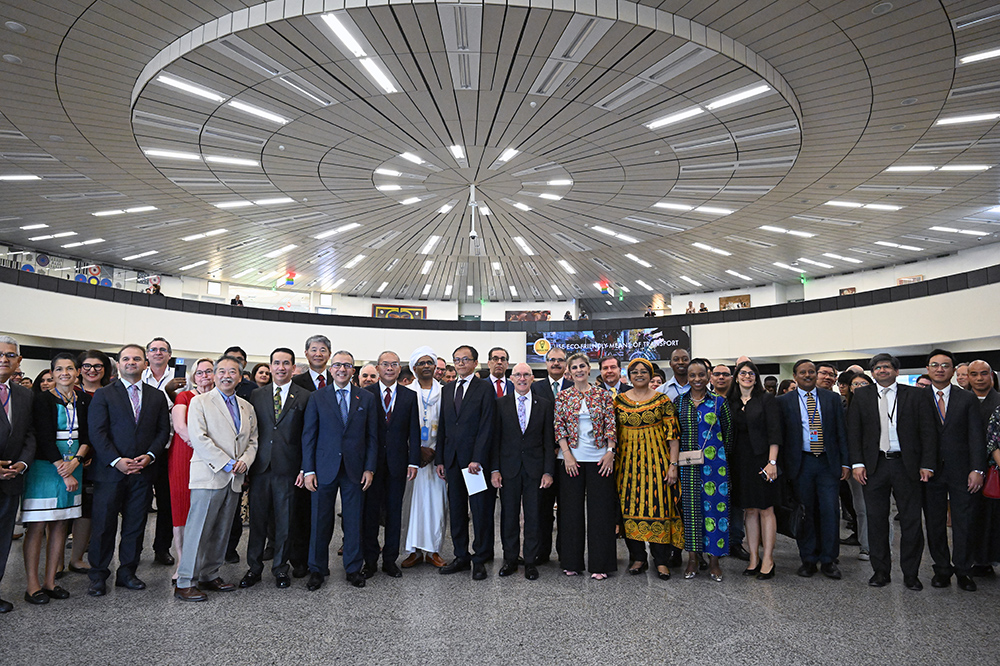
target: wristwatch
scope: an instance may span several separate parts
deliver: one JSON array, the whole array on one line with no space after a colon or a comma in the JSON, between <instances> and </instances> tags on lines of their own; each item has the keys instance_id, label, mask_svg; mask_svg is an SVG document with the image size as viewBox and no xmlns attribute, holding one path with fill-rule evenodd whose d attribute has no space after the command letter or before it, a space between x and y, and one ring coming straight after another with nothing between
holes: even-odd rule
<instances>
[{"instance_id":1,"label":"wristwatch","mask_svg":"<svg viewBox=\"0 0 1000 666\"><path fill-rule=\"evenodd\" d=\"M776 466L777 465L777 461L775 460L770 460L769 459L768 464Z\"/></svg>"}]
</instances>

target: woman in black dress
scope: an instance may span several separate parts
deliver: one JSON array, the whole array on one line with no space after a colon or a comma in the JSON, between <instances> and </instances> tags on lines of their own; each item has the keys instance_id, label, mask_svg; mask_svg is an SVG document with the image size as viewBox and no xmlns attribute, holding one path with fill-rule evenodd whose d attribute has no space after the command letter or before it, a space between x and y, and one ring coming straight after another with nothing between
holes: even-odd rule
<instances>
[{"instance_id":1,"label":"woman in black dress","mask_svg":"<svg viewBox=\"0 0 1000 666\"><path fill-rule=\"evenodd\" d=\"M774 397L763 388L757 368L752 361L743 361L736 368L736 385L730 393L729 399L735 434L736 475L740 504L744 509L744 521L750 556L750 566L743 573L763 581L774 577L773 552L777 534L774 507L779 501L778 489L774 482L777 476L777 458L782 436L779 409ZM763 557L758 551L763 543Z\"/></svg>"}]
</instances>

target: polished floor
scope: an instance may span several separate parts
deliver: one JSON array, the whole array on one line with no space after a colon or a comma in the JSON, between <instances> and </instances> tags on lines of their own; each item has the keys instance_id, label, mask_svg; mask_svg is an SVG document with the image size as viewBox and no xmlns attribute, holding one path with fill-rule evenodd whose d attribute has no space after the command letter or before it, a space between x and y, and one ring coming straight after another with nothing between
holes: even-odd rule
<instances>
[{"instance_id":1,"label":"polished floor","mask_svg":"<svg viewBox=\"0 0 1000 666\"><path fill-rule=\"evenodd\" d=\"M20 542L15 542L0 595L16 604L13 612L0 616L0 665L12 666L44 664L374 664L565 663L588 664L968 664L989 662L995 653L994 626L1000 606L1000 580L978 579L978 592L931 588L927 554L922 567L923 592L907 591L897 570L889 588L869 589L870 564L857 560L857 547L841 548L842 581L797 578L794 542L779 536L776 579L761 582L738 575L745 565L733 557L724 562L725 581L714 583L704 573L688 581L676 570L671 581L659 581L653 573L627 576L624 544L619 546L619 573L605 581L564 577L553 562L542 567L539 581L496 577L500 562L491 563L487 581L472 581L469 572L444 577L426 563L405 571L402 579L392 579L380 572L361 590L347 586L339 564L323 588L310 594L303 579L294 579L290 589L275 589L270 573L253 589L213 594L207 603L183 603L172 599L168 568L152 563L148 549L138 572L149 588L138 592L112 587L105 598L86 597L87 577L70 573L59 582L74 596L37 607L23 602L24 576ZM246 566L233 564L223 569L224 578L237 583Z\"/></svg>"}]
</instances>

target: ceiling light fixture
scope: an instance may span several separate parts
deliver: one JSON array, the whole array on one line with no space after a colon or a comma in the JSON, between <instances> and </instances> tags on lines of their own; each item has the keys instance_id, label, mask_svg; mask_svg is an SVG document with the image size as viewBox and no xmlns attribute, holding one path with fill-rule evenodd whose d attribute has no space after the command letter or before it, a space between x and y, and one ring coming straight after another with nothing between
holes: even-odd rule
<instances>
[{"instance_id":1,"label":"ceiling light fixture","mask_svg":"<svg viewBox=\"0 0 1000 666\"><path fill-rule=\"evenodd\" d=\"M175 159L195 161L199 161L203 158L199 154L180 151L176 151L159 149L144 149L143 152L146 156L153 157L159 157L169 159Z\"/></svg>"},{"instance_id":2,"label":"ceiling light fixture","mask_svg":"<svg viewBox=\"0 0 1000 666\"><path fill-rule=\"evenodd\" d=\"M399 185L386 184L386 185L377 186L376 190L383 192L388 192L399 191L403 188Z\"/></svg>"},{"instance_id":3,"label":"ceiling light fixture","mask_svg":"<svg viewBox=\"0 0 1000 666\"><path fill-rule=\"evenodd\" d=\"M939 168L939 171L970 172L973 172L989 170L992 166L988 165L962 165L959 164L955 165L946 165Z\"/></svg>"},{"instance_id":4,"label":"ceiling light fixture","mask_svg":"<svg viewBox=\"0 0 1000 666\"><path fill-rule=\"evenodd\" d=\"M751 278L734 270L728 269L725 272L730 275L735 276L733 277L738 277L746 281L752 281L752 278Z\"/></svg>"},{"instance_id":5,"label":"ceiling light fixture","mask_svg":"<svg viewBox=\"0 0 1000 666\"><path fill-rule=\"evenodd\" d=\"M511 205L516 208L525 212L529 212L533 209L525 204L518 202L516 202Z\"/></svg>"},{"instance_id":6,"label":"ceiling light fixture","mask_svg":"<svg viewBox=\"0 0 1000 666\"><path fill-rule=\"evenodd\" d=\"M629 259L637 263L645 268L651 268L652 264L647 261L642 259L635 255L627 252L624 256Z\"/></svg>"},{"instance_id":7,"label":"ceiling light fixture","mask_svg":"<svg viewBox=\"0 0 1000 666\"><path fill-rule=\"evenodd\" d=\"M693 117L703 113L705 110L698 106L663 117L646 124L646 127L651 130L655 130Z\"/></svg>"},{"instance_id":8,"label":"ceiling light fixture","mask_svg":"<svg viewBox=\"0 0 1000 666\"><path fill-rule=\"evenodd\" d=\"M434 260L426 260L423 265L421 271L421 275L427 275L430 271L434 263Z\"/></svg>"},{"instance_id":9,"label":"ceiling light fixture","mask_svg":"<svg viewBox=\"0 0 1000 666\"><path fill-rule=\"evenodd\" d=\"M637 284L649 291L653 291L653 287L641 280L635 280L636 284Z\"/></svg>"},{"instance_id":10,"label":"ceiling light fixture","mask_svg":"<svg viewBox=\"0 0 1000 666\"><path fill-rule=\"evenodd\" d=\"M378 288L375 291L375 293L380 293L388 286L388 282L384 280L384 282L380 284Z\"/></svg>"},{"instance_id":11,"label":"ceiling light fixture","mask_svg":"<svg viewBox=\"0 0 1000 666\"><path fill-rule=\"evenodd\" d=\"M205 156L205 162L239 166L244 166L255 167L259 166L259 162L255 160L241 158L237 158L221 156Z\"/></svg>"},{"instance_id":12,"label":"ceiling light fixture","mask_svg":"<svg viewBox=\"0 0 1000 666\"><path fill-rule=\"evenodd\" d=\"M780 262L772 262L774 266L781 268L800 274L803 272L800 268L791 266L787 264Z\"/></svg>"},{"instance_id":13,"label":"ceiling light fixture","mask_svg":"<svg viewBox=\"0 0 1000 666\"><path fill-rule=\"evenodd\" d=\"M518 297L518 293L515 286L513 285L509 285L509 289L511 296L516 298Z\"/></svg>"},{"instance_id":14,"label":"ceiling light fixture","mask_svg":"<svg viewBox=\"0 0 1000 666\"><path fill-rule=\"evenodd\" d=\"M716 101L705 105L708 110L713 111L763 94L771 90L770 86L765 84L752 87L725 97L721 98Z\"/></svg>"},{"instance_id":15,"label":"ceiling light fixture","mask_svg":"<svg viewBox=\"0 0 1000 666\"><path fill-rule=\"evenodd\" d=\"M401 172L389 169L383 168L378 168L374 170L376 174L381 175L392 177L399 177L403 174Z\"/></svg>"},{"instance_id":16,"label":"ceiling light fixture","mask_svg":"<svg viewBox=\"0 0 1000 666\"><path fill-rule=\"evenodd\" d=\"M398 90L389 78L371 58L362 58L359 62L372 77L378 85L382 88L385 93L389 94L398 92Z\"/></svg>"},{"instance_id":17,"label":"ceiling light fixture","mask_svg":"<svg viewBox=\"0 0 1000 666\"><path fill-rule=\"evenodd\" d=\"M417 203L421 201L421 197L410 197L399 202L404 205L411 205Z\"/></svg>"},{"instance_id":18,"label":"ceiling light fixture","mask_svg":"<svg viewBox=\"0 0 1000 666\"><path fill-rule=\"evenodd\" d=\"M457 160L463 160L467 157L464 148L459 145L453 145L449 147L449 150L453 156Z\"/></svg>"},{"instance_id":19,"label":"ceiling light fixture","mask_svg":"<svg viewBox=\"0 0 1000 666\"><path fill-rule=\"evenodd\" d=\"M231 100L227 104L236 109L257 117L283 125L291 121L277 114L255 106L236 100Z\"/></svg>"},{"instance_id":20,"label":"ceiling light fixture","mask_svg":"<svg viewBox=\"0 0 1000 666\"><path fill-rule=\"evenodd\" d=\"M265 254L264 257L272 259L277 257L299 246L295 244L290 244Z\"/></svg>"},{"instance_id":21,"label":"ceiling light fixture","mask_svg":"<svg viewBox=\"0 0 1000 666\"><path fill-rule=\"evenodd\" d=\"M535 253L531 247L528 244L522 236L516 236L511 238L520 248L525 254L531 256L535 255Z\"/></svg>"},{"instance_id":22,"label":"ceiling light fixture","mask_svg":"<svg viewBox=\"0 0 1000 666\"><path fill-rule=\"evenodd\" d=\"M471 298L471 296L472 298L474 293L474 289L472 285L468 285L467 288L467 296Z\"/></svg>"},{"instance_id":23,"label":"ceiling light fixture","mask_svg":"<svg viewBox=\"0 0 1000 666\"><path fill-rule=\"evenodd\" d=\"M171 75L161 74L156 79L156 81L163 84L211 101L218 103L222 103L227 98L216 92Z\"/></svg>"},{"instance_id":24,"label":"ceiling light fixture","mask_svg":"<svg viewBox=\"0 0 1000 666\"><path fill-rule=\"evenodd\" d=\"M331 230L325 231L313 237L316 239L321 240L328 237L358 228L362 225L358 223L349 223L349 224L341 226Z\"/></svg>"},{"instance_id":25,"label":"ceiling light fixture","mask_svg":"<svg viewBox=\"0 0 1000 666\"><path fill-rule=\"evenodd\" d=\"M537 195L541 198L547 200L558 201L564 198L561 196L549 193L544 193Z\"/></svg>"},{"instance_id":26,"label":"ceiling light fixture","mask_svg":"<svg viewBox=\"0 0 1000 666\"><path fill-rule=\"evenodd\" d=\"M449 203L442 206L438 211L439 214L446 214L451 211L454 207L454 204Z\"/></svg>"},{"instance_id":27,"label":"ceiling light fixture","mask_svg":"<svg viewBox=\"0 0 1000 666\"><path fill-rule=\"evenodd\" d=\"M355 256L355 257L345 264L344 268L348 269L352 269L362 261L367 255L360 254Z\"/></svg>"},{"instance_id":28,"label":"ceiling light fixture","mask_svg":"<svg viewBox=\"0 0 1000 666\"><path fill-rule=\"evenodd\" d=\"M833 266L825 263L812 260L804 257L799 257L798 261L808 264L827 269L835 268Z\"/></svg>"},{"instance_id":29,"label":"ceiling light fixture","mask_svg":"<svg viewBox=\"0 0 1000 666\"><path fill-rule=\"evenodd\" d=\"M845 257L837 254L831 253L823 253L823 256L834 259L843 261L854 264L859 264L863 261L853 258L849 257Z\"/></svg>"},{"instance_id":30,"label":"ceiling light fixture","mask_svg":"<svg viewBox=\"0 0 1000 666\"><path fill-rule=\"evenodd\" d=\"M569 274L576 274L576 269L565 260L560 259L556 262Z\"/></svg>"},{"instance_id":31,"label":"ceiling light fixture","mask_svg":"<svg viewBox=\"0 0 1000 666\"><path fill-rule=\"evenodd\" d=\"M891 242L883 241L875 241L874 244L886 247L896 248L911 251L922 251L925 249L919 247L899 244Z\"/></svg>"},{"instance_id":32,"label":"ceiling light fixture","mask_svg":"<svg viewBox=\"0 0 1000 666\"><path fill-rule=\"evenodd\" d=\"M679 276L679 278L684 281L692 285L697 287L701 287L703 285L696 280L684 275Z\"/></svg>"},{"instance_id":33,"label":"ceiling light fixture","mask_svg":"<svg viewBox=\"0 0 1000 666\"><path fill-rule=\"evenodd\" d=\"M122 259L124 261L130 261L158 254L158 251L154 250L149 251L138 254L129 256Z\"/></svg>"},{"instance_id":34,"label":"ceiling light fixture","mask_svg":"<svg viewBox=\"0 0 1000 666\"><path fill-rule=\"evenodd\" d=\"M670 210L674 210L686 212L694 209L694 207L688 205L665 202L660 202L653 204L653 207Z\"/></svg>"},{"instance_id":35,"label":"ceiling light fixture","mask_svg":"<svg viewBox=\"0 0 1000 666\"><path fill-rule=\"evenodd\" d=\"M216 207L222 209L238 208L243 207L254 206L253 202L245 200L241 200L237 201L221 202L213 205Z\"/></svg>"},{"instance_id":36,"label":"ceiling light fixture","mask_svg":"<svg viewBox=\"0 0 1000 666\"><path fill-rule=\"evenodd\" d=\"M431 235L425 243L423 247L420 251L420 254L426 255L431 253L435 248L438 243L441 239L441 236L435 235Z\"/></svg>"},{"instance_id":37,"label":"ceiling light fixture","mask_svg":"<svg viewBox=\"0 0 1000 666\"><path fill-rule=\"evenodd\" d=\"M962 64L968 64L998 57L1000 57L1000 49L994 49L992 50L983 52L962 57L958 60Z\"/></svg>"},{"instance_id":38,"label":"ceiling light fixture","mask_svg":"<svg viewBox=\"0 0 1000 666\"><path fill-rule=\"evenodd\" d=\"M699 242L694 242L691 246L707 251L722 255L723 256L731 256L733 253Z\"/></svg>"},{"instance_id":39,"label":"ceiling light fixture","mask_svg":"<svg viewBox=\"0 0 1000 666\"><path fill-rule=\"evenodd\" d=\"M155 206L142 206L129 208L125 209L124 213L135 213L148 212L158 210Z\"/></svg>"},{"instance_id":40,"label":"ceiling light fixture","mask_svg":"<svg viewBox=\"0 0 1000 666\"><path fill-rule=\"evenodd\" d=\"M558 179L547 181L548 186L573 186L573 180L567 179Z\"/></svg>"},{"instance_id":41,"label":"ceiling light fixture","mask_svg":"<svg viewBox=\"0 0 1000 666\"><path fill-rule=\"evenodd\" d=\"M480 214L484 216L488 216L492 214L491 211L488 206L484 205L480 205L479 210Z\"/></svg>"},{"instance_id":42,"label":"ceiling light fixture","mask_svg":"<svg viewBox=\"0 0 1000 666\"><path fill-rule=\"evenodd\" d=\"M27 181L40 180L41 178L36 175L18 175L0 175L0 181Z\"/></svg>"},{"instance_id":43,"label":"ceiling light fixture","mask_svg":"<svg viewBox=\"0 0 1000 666\"><path fill-rule=\"evenodd\" d=\"M255 205L259 205L263 206L268 205L277 205L281 204L294 203L294 199L287 197L279 197L277 198L272 198L256 200L253 202Z\"/></svg>"},{"instance_id":44,"label":"ceiling light fixture","mask_svg":"<svg viewBox=\"0 0 1000 666\"><path fill-rule=\"evenodd\" d=\"M704 206L699 206L694 209L695 212L699 212L707 214L725 215L729 215L733 213L733 210L721 208Z\"/></svg>"},{"instance_id":45,"label":"ceiling light fixture","mask_svg":"<svg viewBox=\"0 0 1000 666\"><path fill-rule=\"evenodd\" d=\"M926 172L933 171L937 168L933 166L920 166L914 165L912 166L892 166L885 169L885 172Z\"/></svg>"},{"instance_id":46,"label":"ceiling light fixture","mask_svg":"<svg viewBox=\"0 0 1000 666\"><path fill-rule=\"evenodd\" d=\"M453 286L452 284L448 284L445 289L444 296L445 298L449 298L452 294Z\"/></svg>"},{"instance_id":47,"label":"ceiling light fixture","mask_svg":"<svg viewBox=\"0 0 1000 666\"><path fill-rule=\"evenodd\" d=\"M512 148L506 148L501 154L498 158L498 161L504 163L508 162L514 158L515 156L519 154L519 150Z\"/></svg>"},{"instance_id":48,"label":"ceiling light fixture","mask_svg":"<svg viewBox=\"0 0 1000 666\"><path fill-rule=\"evenodd\" d=\"M202 260L179 268L179 270L183 271L198 267L207 264L207 260Z\"/></svg>"},{"instance_id":49,"label":"ceiling light fixture","mask_svg":"<svg viewBox=\"0 0 1000 666\"><path fill-rule=\"evenodd\" d=\"M35 224L23 226L20 227L21 230L35 230L44 228L48 228L49 225L40 223L39 224Z\"/></svg>"},{"instance_id":50,"label":"ceiling light fixture","mask_svg":"<svg viewBox=\"0 0 1000 666\"><path fill-rule=\"evenodd\" d=\"M331 285L331 291L336 289L340 286L345 282L345 278L341 278L337 280Z\"/></svg>"},{"instance_id":51,"label":"ceiling light fixture","mask_svg":"<svg viewBox=\"0 0 1000 666\"><path fill-rule=\"evenodd\" d=\"M561 290L557 285L553 284L550 287L557 297L562 297L563 294Z\"/></svg>"},{"instance_id":52,"label":"ceiling light fixture","mask_svg":"<svg viewBox=\"0 0 1000 666\"><path fill-rule=\"evenodd\" d=\"M421 294L425 296L428 295L431 289L432 285L430 284L426 284L423 289Z\"/></svg>"},{"instance_id":53,"label":"ceiling light fixture","mask_svg":"<svg viewBox=\"0 0 1000 666\"><path fill-rule=\"evenodd\" d=\"M404 152L399 155L400 157L413 163L418 165L422 165L426 162L423 159L412 153Z\"/></svg>"},{"instance_id":54,"label":"ceiling light fixture","mask_svg":"<svg viewBox=\"0 0 1000 666\"><path fill-rule=\"evenodd\" d=\"M78 242L62 245L63 248L69 248L81 246L85 246L100 243L106 241L102 238L94 238L86 241Z\"/></svg>"},{"instance_id":55,"label":"ceiling light fixture","mask_svg":"<svg viewBox=\"0 0 1000 666\"><path fill-rule=\"evenodd\" d=\"M322 20L327 24L337 37L352 54L356 57L366 57L366 53L360 44L334 14L330 13L321 15Z\"/></svg>"},{"instance_id":56,"label":"ceiling light fixture","mask_svg":"<svg viewBox=\"0 0 1000 666\"><path fill-rule=\"evenodd\" d=\"M979 122L996 120L1000 117L1000 113L985 113L983 114L976 114L965 116L956 116L947 118L943 118L936 121L935 125L939 126Z\"/></svg>"}]
</instances>

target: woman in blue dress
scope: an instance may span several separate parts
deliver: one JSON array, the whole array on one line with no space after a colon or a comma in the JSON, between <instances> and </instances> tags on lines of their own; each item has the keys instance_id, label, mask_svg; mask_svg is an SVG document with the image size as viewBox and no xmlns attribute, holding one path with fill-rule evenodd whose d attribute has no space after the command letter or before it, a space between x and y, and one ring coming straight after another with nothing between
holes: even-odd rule
<instances>
[{"instance_id":1,"label":"woman in blue dress","mask_svg":"<svg viewBox=\"0 0 1000 666\"><path fill-rule=\"evenodd\" d=\"M730 473L727 454L732 437L730 413L727 399L708 390L710 362L704 359L694 359L688 366L689 391L674 400L680 425L680 475L685 548L690 552L684 578L690 579L697 575L699 554L704 552L710 556L710 577L717 582L723 581L719 558L729 554ZM685 464L686 460L693 460L695 464Z\"/></svg>"},{"instance_id":2,"label":"woman in blue dress","mask_svg":"<svg viewBox=\"0 0 1000 666\"><path fill-rule=\"evenodd\" d=\"M70 521L81 516L82 463L89 449L86 412L90 399L86 394L75 390L78 372L75 356L61 352L50 364L55 385L52 389L38 395L32 405L36 439L36 459L28 469L22 504L23 519L26 529L23 549L27 583L26 602L37 605L48 603L50 599L66 599L70 594L55 583L57 570L64 550ZM47 527L48 533L44 586L39 578L41 546Z\"/></svg>"}]
</instances>

